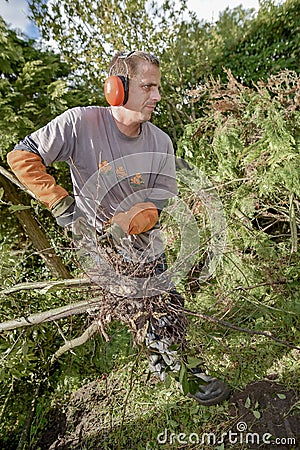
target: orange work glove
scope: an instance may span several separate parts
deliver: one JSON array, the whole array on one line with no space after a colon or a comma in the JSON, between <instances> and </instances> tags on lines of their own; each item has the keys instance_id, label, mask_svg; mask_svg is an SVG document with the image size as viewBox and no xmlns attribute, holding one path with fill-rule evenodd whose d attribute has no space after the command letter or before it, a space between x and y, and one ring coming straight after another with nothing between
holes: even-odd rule
<instances>
[{"instance_id":1,"label":"orange work glove","mask_svg":"<svg viewBox=\"0 0 300 450\"><path fill-rule=\"evenodd\" d=\"M51 175L47 173L41 157L35 153L22 150L12 150L7 156L8 163L14 173L24 186L28 188L35 196L51 210L60 200L69 195L67 191L62 187L56 184L55 180Z\"/></svg>"},{"instance_id":2,"label":"orange work glove","mask_svg":"<svg viewBox=\"0 0 300 450\"><path fill-rule=\"evenodd\" d=\"M134 205L129 211L125 212L121 212L117 214L111 219L111 223L116 224L120 226L124 232L130 235L143 233L153 228L158 220L158 211L155 205L151 202L142 202Z\"/></svg>"}]
</instances>

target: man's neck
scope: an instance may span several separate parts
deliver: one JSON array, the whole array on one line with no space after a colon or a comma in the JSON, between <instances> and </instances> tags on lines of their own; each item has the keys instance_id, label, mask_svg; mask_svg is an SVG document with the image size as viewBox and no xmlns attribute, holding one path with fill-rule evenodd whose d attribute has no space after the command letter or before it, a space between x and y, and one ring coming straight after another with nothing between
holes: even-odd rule
<instances>
[{"instance_id":1,"label":"man's neck","mask_svg":"<svg viewBox=\"0 0 300 450\"><path fill-rule=\"evenodd\" d=\"M124 113L119 107L117 108L112 107L112 116L119 130L125 135L131 137L136 137L140 134L141 128L141 123L133 119L128 112Z\"/></svg>"}]
</instances>

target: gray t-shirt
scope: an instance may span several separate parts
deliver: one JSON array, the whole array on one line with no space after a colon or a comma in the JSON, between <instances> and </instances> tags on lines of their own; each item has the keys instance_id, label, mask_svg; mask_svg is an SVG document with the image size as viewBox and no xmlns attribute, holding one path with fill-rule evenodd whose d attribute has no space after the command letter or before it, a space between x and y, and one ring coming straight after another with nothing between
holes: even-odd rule
<instances>
[{"instance_id":1,"label":"gray t-shirt","mask_svg":"<svg viewBox=\"0 0 300 450\"><path fill-rule=\"evenodd\" d=\"M34 132L15 148L26 148L37 151L44 160L45 166L57 161L66 161L69 165L72 179L74 194L77 206L87 214L94 222L96 217L100 224L108 220L119 211L126 211L135 203L147 200L156 201L161 201L177 195L174 152L171 140L167 134L149 122L142 123L141 132L138 137L129 137L120 132L112 116L111 108L93 106L71 108L54 119L45 126Z\"/></svg>"}]
</instances>

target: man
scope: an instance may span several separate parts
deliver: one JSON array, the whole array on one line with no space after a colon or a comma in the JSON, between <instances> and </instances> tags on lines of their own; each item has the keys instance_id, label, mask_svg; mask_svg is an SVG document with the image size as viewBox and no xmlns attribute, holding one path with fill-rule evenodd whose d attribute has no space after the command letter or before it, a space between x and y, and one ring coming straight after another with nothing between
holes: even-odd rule
<instances>
[{"instance_id":1,"label":"man","mask_svg":"<svg viewBox=\"0 0 300 450\"><path fill-rule=\"evenodd\" d=\"M148 121L160 99L160 84L161 78L159 62L153 55L143 52L135 51L127 53L117 53L110 64L109 76L105 84L105 95L111 107L79 107L68 110L43 127L25 138L8 155L8 163L21 182L47 206L62 226L71 227L77 232L76 224L83 218L100 233L110 234L126 259L131 258L122 244L124 239L142 260L156 262L155 273L160 273L167 269L158 229L159 213L169 199L177 194L173 145L169 137ZM177 353L169 348L169 340L161 338L162 330L172 326L167 314L156 327L149 328L145 343L150 353L150 368L163 380L167 371L178 373L181 365ZM199 387L191 396L204 405L215 404L227 398L229 392L226 384L195 369L190 374ZM46 166L56 161L66 161L70 167L73 186L73 197L52 178L46 171ZM170 286L170 294L175 305L182 304L182 297Z\"/></svg>"}]
</instances>

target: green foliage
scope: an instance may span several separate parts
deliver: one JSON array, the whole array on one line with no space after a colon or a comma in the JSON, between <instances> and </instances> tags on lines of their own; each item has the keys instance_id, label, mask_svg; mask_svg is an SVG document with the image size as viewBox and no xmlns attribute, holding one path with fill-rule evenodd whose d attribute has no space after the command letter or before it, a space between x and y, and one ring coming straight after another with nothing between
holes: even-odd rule
<instances>
[{"instance_id":1,"label":"green foliage","mask_svg":"<svg viewBox=\"0 0 300 450\"><path fill-rule=\"evenodd\" d=\"M266 80L271 75L285 69L293 70L299 73L299 29L300 23L299 4L299 0L286 0L284 3L277 5L271 0L265 0L260 3L260 7L257 16L247 23L244 32L235 33L234 39L224 37L222 52L216 59L213 64L213 71L214 75L222 75L222 66L232 70L233 75L239 80L248 85L261 79ZM222 16L221 21L227 20L227 14ZM220 36L227 36L223 31ZM242 29L238 27L239 31Z\"/></svg>"},{"instance_id":2,"label":"green foliage","mask_svg":"<svg viewBox=\"0 0 300 450\"><path fill-rule=\"evenodd\" d=\"M239 209L252 219L260 209L260 204L277 201L277 204L273 205L275 210L285 205L287 213L289 209L289 195L296 195L299 199L299 116L298 101L295 95L299 79L294 72L285 71L269 78L267 83L259 82L255 88L250 89L237 82L228 71L228 83L224 84L213 79L195 93L200 101L205 96L205 115L186 128L186 132L178 144L178 154L195 163L208 174L219 184L221 191L223 183L230 183L226 189L231 191L237 185L236 197L232 199L232 209L238 203ZM278 201L281 197L281 205Z\"/></svg>"},{"instance_id":3,"label":"green foliage","mask_svg":"<svg viewBox=\"0 0 300 450\"><path fill-rule=\"evenodd\" d=\"M53 118L75 103L80 104L84 99L79 88L71 87L70 69L60 56L52 51L41 50L33 40L20 37L13 31L8 29L1 17L0 20L0 102L0 125L1 159L11 147L30 132L44 125Z\"/></svg>"},{"instance_id":4,"label":"green foliage","mask_svg":"<svg viewBox=\"0 0 300 450\"><path fill-rule=\"evenodd\" d=\"M205 108L203 116L187 127L178 147L178 154L200 167L215 185L226 211L227 221L227 246L216 278L203 288L197 284L196 278L191 273L185 288L191 287L189 292L192 297L190 309L199 309L208 315L220 317L225 313L227 322L259 331L267 330L291 342L298 342L299 330L297 319L299 308L299 271L300 183L299 175L300 171L300 115L298 97L300 78L295 72L285 71L269 78L266 83L260 81L252 90L241 84L227 71L228 83L212 79L194 94L200 101L205 97ZM249 356L254 373L269 370L278 356L275 349L267 355L271 349L264 339L258 351L258 343L244 337L242 345L238 337L233 334L226 339L221 331L208 324L199 330L199 321L195 318L195 326L190 329L190 343L202 342L208 365L214 362L220 367L220 359L223 359L224 370L234 371L234 361L241 366L240 381L247 383ZM255 359L254 353L259 351L260 357ZM223 358L225 348L229 358ZM219 338L224 344L219 346ZM213 349L219 348L217 355Z\"/></svg>"},{"instance_id":5,"label":"green foliage","mask_svg":"<svg viewBox=\"0 0 300 450\"><path fill-rule=\"evenodd\" d=\"M43 125L70 106L84 99L79 90L69 86L72 79L66 79L70 72L67 65L61 61L61 57L53 52L40 50L34 41L20 37L14 32L8 29L1 18L0 25L0 79L0 125L1 159L5 165L5 155L20 139L33 130ZM53 346L57 347L61 336L57 329L38 327L36 329L10 333L1 337L1 406L0 415L2 417L0 431L1 448L17 448L22 426L26 422L34 397L45 389L48 382L40 388L46 378L51 386L57 378L57 369L49 379L49 359ZM61 247L67 243L57 233L46 211L40 206L8 205L1 190L0 229L0 280L3 288L15 283L45 278L49 279L50 275L41 258L35 253L19 225L16 216L17 211L33 207L38 215L41 225L51 236L53 244L68 264L70 256ZM1 299L2 321L17 314L30 314L31 311L51 308L55 305L61 305L61 299L49 295L43 299L33 293L28 296L21 296ZM61 330L67 334L72 327L80 333L82 325L80 319L72 323L71 328L67 324L61 324ZM15 398L22 394L22 401L16 403ZM66 178L62 169L58 178Z\"/></svg>"},{"instance_id":6,"label":"green foliage","mask_svg":"<svg viewBox=\"0 0 300 450\"><path fill-rule=\"evenodd\" d=\"M179 7L175 7L175 1L165 1L158 5L155 1L150 4L145 0L117 0L112 3L106 0L101 0L96 5L90 0L83 3L78 0L66 0L62 2L54 1L50 7L42 0L31 0L30 5L33 17L46 39L53 39L58 41L67 61L71 62L73 66L83 71L82 76L94 83L94 88L103 78L103 73L106 69L112 53L117 49L121 50L138 48L155 51L160 48L164 48L169 41L173 39L180 24L178 20L182 13L186 8L184 0Z\"/></svg>"},{"instance_id":7,"label":"green foliage","mask_svg":"<svg viewBox=\"0 0 300 450\"><path fill-rule=\"evenodd\" d=\"M90 379L94 379L112 370L133 352L129 332L116 323L109 331L111 338L111 344L105 343L101 336L97 336L84 346L69 354L53 365L49 363L54 350L61 345L62 336L69 340L83 332L86 326L86 318L81 316L61 321L56 324L44 325L3 334L0 341L1 367L0 373L1 393L1 404L0 447L12 450L16 448L22 431L32 405L36 402L36 418L32 430L34 440L38 438L40 430L47 422L46 415L56 403L59 407L65 402L72 392ZM24 315L62 305L62 303L78 301L83 298L82 293L60 291L56 295L52 294L39 295L32 292L26 295L18 294L17 297L11 296L4 301L2 296L2 307L1 322L9 316L14 316L17 310L19 315ZM15 402L20 397L23 401ZM51 399L53 395L53 401L51 407Z\"/></svg>"}]
</instances>

